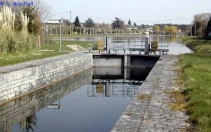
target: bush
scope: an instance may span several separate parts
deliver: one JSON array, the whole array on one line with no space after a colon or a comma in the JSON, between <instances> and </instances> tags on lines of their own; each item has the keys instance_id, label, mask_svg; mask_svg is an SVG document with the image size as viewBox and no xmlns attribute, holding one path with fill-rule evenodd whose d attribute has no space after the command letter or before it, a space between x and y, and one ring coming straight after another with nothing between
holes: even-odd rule
<instances>
[{"instance_id":1,"label":"bush","mask_svg":"<svg viewBox=\"0 0 211 132\"><path fill-rule=\"evenodd\" d=\"M28 29L27 26L29 21L28 17L21 12L20 18L21 20L21 29L17 30L16 30L15 26L15 22L16 14L13 13L11 8L10 8L6 6L4 7L3 8L1 13L0 11L0 54L5 53L10 53L29 50L36 48L37 44L37 40L36 37L28 33Z\"/></svg>"}]
</instances>

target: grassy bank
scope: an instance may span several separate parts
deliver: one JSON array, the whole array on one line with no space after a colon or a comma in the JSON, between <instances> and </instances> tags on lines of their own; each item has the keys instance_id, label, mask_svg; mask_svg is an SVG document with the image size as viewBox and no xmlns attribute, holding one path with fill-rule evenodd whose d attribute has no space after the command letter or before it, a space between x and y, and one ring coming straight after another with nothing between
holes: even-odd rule
<instances>
[{"instance_id":1,"label":"grassy bank","mask_svg":"<svg viewBox=\"0 0 211 132\"><path fill-rule=\"evenodd\" d=\"M50 57L61 55L65 53L66 52L60 52L44 51L29 51L25 52L19 53L8 54L0 55L0 66L3 66L15 64L28 61L33 60L34 60Z\"/></svg>"},{"instance_id":2,"label":"grassy bank","mask_svg":"<svg viewBox=\"0 0 211 132\"><path fill-rule=\"evenodd\" d=\"M211 54L211 40L202 39L195 37L183 37L181 38L183 43L185 44L190 48L196 53L203 54Z\"/></svg>"},{"instance_id":3,"label":"grassy bank","mask_svg":"<svg viewBox=\"0 0 211 132\"><path fill-rule=\"evenodd\" d=\"M195 53L182 55L180 56L183 79L185 84L184 94L187 95L188 99L188 114L189 112L191 117L190 121L196 126L195 131L207 132L211 132L211 51L211 41L209 40L204 40L196 38L186 37L182 38L182 39L185 44L193 50L195 51Z\"/></svg>"},{"instance_id":4,"label":"grassy bank","mask_svg":"<svg viewBox=\"0 0 211 132\"><path fill-rule=\"evenodd\" d=\"M63 34L62 37L63 38L77 38L92 37L121 37L136 36L142 36L145 34L100 34L86 35L70 35L66 34L68 35ZM48 37L54 38L58 38L61 36L59 35L48 35Z\"/></svg>"},{"instance_id":5,"label":"grassy bank","mask_svg":"<svg viewBox=\"0 0 211 132\"><path fill-rule=\"evenodd\" d=\"M69 45L80 45L82 47L86 49L90 49L91 48L96 47L97 42L93 41L62 41L62 51L71 51L71 49L66 46ZM49 43L51 44L47 44L42 46L42 50L50 50L59 51L60 49L60 42L58 41L53 41L51 42Z\"/></svg>"},{"instance_id":6,"label":"grassy bank","mask_svg":"<svg viewBox=\"0 0 211 132\"><path fill-rule=\"evenodd\" d=\"M72 41L63 41L62 44L62 52L58 52L60 51L60 48L59 41L53 41L49 44L42 45L41 50L42 51L27 51L15 53L1 54L0 57L0 66L4 66L8 65L15 64L32 60L34 60L51 57L60 55L65 54L72 52L72 50L66 46L69 45L79 45L85 48L85 49L90 48L91 48L94 46L96 46L96 42L90 42Z\"/></svg>"}]
</instances>

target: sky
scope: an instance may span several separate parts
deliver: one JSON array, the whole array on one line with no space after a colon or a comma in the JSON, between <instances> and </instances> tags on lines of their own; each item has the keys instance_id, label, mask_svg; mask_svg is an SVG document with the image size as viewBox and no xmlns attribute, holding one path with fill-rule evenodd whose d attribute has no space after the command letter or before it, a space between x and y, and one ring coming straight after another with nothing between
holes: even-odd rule
<instances>
[{"instance_id":1,"label":"sky","mask_svg":"<svg viewBox=\"0 0 211 132\"><path fill-rule=\"evenodd\" d=\"M52 14L50 18L57 19L64 18L70 20L70 10L71 12L71 22L74 22L76 16L80 17L79 18L80 22L85 22L88 18L92 18L95 22L100 23L104 22L105 23L111 23L117 17L128 23L129 18L134 24L134 22L139 25L144 24L148 24L150 25L162 23L185 24L191 24L192 21L195 14L211 12L211 0L43 0L49 7L50 5L51 13Z\"/></svg>"}]
</instances>

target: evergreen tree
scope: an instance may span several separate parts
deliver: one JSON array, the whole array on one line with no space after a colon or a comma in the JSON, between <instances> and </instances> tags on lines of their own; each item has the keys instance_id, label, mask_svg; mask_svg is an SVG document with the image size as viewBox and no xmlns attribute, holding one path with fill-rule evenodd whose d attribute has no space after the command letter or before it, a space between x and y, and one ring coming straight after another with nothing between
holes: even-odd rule
<instances>
[{"instance_id":1,"label":"evergreen tree","mask_svg":"<svg viewBox=\"0 0 211 132\"><path fill-rule=\"evenodd\" d=\"M84 26L89 28L94 26L95 25L93 20L90 18L89 18L85 21Z\"/></svg>"},{"instance_id":2,"label":"evergreen tree","mask_svg":"<svg viewBox=\"0 0 211 132\"><path fill-rule=\"evenodd\" d=\"M80 17L76 16L74 24L75 27L81 27L80 23L79 18Z\"/></svg>"},{"instance_id":3,"label":"evergreen tree","mask_svg":"<svg viewBox=\"0 0 211 132\"><path fill-rule=\"evenodd\" d=\"M211 39L211 17L210 20L209 19L208 24L206 30L206 37L210 39Z\"/></svg>"},{"instance_id":4,"label":"evergreen tree","mask_svg":"<svg viewBox=\"0 0 211 132\"><path fill-rule=\"evenodd\" d=\"M134 23L134 27L137 27L137 25L138 24Z\"/></svg>"},{"instance_id":5,"label":"evergreen tree","mask_svg":"<svg viewBox=\"0 0 211 132\"><path fill-rule=\"evenodd\" d=\"M121 29L124 28L124 21L121 20L117 17L116 17L112 24L112 28L114 29L117 28Z\"/></svg>"},{"instance_id":6,"label":"evergreen tree","mask_svg":"<svg viewBox=\"0 0 211 132\"><path fill-rule=\"evenodd\" d=\"M131 20L129 18L128 25L131 26Z\"/></svg>"}]
</instances>

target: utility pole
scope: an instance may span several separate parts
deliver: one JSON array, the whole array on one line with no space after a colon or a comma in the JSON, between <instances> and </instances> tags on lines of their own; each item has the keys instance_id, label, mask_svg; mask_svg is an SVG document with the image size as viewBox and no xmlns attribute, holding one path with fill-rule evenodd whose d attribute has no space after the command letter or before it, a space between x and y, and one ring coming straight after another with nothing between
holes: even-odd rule
<instances>
[{"instance_id":1,"label":"utility pole","mask_svg":"<svg viewBox=\"0 0 211 132\"><path fill-rule=\"evenodd\" d=\"M190 27L191 29L190 28L191 32L191 36L193 36L192 32L193 34L192 27L193 29L192 24L192 22Z\"/></svg>"},{"instance_id":2,"label":"utility pole","mask_svg":"<svg viewBox=\"0 0 211 132\"><path fill-rule=\"evenodd\" d=\"M194 22L195 26L193 27L195 27L194 36L196 36L196 15L195 18Z\"/></svg>"},{"instance_id":3,"label":"utility pole","mask_svg":"<svg viewBox=\"0 0 211 132\"><path fill-rule=\"evenodd\" d=\"M203 21L201 21L201 35L203 38Z\"/></svg>"},{"instance_id":4,"label":"utility pole","mask_svg":"<svg viewBox=\"0 0 211 132\"><path fill-rule=\"evenodd\" d=\"M70 12L70 35L72 34L72 30L71 27L72 29L71 25L72 27L71 20L71 10Z\"/></svg>"},{"instance_id":5,"label":"utility pole","mask_svg":"<svg viewBox=\"0 0 211 132\"><path fill-rule=\"evenodd\" d=\"M61 23L63 21L59 20L60 26L60 53L62 50L62 36Z\"/></svg>"}]
</instances>

